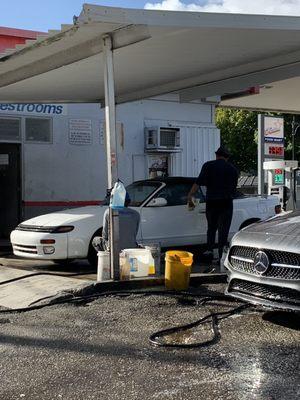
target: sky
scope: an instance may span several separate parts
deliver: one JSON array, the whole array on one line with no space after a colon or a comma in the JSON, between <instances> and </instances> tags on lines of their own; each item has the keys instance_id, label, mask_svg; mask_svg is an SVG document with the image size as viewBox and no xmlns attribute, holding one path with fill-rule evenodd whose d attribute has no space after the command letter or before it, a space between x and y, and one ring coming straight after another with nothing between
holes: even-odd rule
<instances>
[{"instance_id":1,"label":"sky","mask_svg":"<svg viewBox=\"0 0 300 400\"><path fill-rule=\"evenodd\" d=\"M158 9L184 11L223 12L259 14L288 15L300 16L300 0L86 0L87 3L116 7ZM60 29L61 23L72 23L73 16L80 14L84 0L0 0L0 26L41 31L46 31L49 29Z\"/></svg>"}]
</instances>

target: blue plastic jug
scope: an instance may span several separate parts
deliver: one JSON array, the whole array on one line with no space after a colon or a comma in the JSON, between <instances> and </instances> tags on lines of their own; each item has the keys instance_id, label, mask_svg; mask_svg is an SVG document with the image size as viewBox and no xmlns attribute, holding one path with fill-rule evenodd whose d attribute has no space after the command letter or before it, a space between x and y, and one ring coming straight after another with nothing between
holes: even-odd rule
<instances>
[{"instance_id":1,"label":"blue plastic jug","mask_svg":"<svg viewBox=\"0 0 300 400\"><path fill-rule=\"evenodd\" d=\"M126 195L126 190L122 182L118 180L115 184L111 192L110 201L110 207L114 209L117 209L124 208L125 201Z\"/></svg>"}]
</instances>

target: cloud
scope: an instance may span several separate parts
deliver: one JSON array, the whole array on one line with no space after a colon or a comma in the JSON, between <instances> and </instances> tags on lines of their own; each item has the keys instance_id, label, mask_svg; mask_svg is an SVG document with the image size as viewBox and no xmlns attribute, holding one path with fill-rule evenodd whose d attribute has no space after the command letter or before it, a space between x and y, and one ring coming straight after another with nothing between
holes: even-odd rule
<instances>
[{"instance_id":1,"label":"cloud","mask_svg":"<svg viewBox=\"0 0 300 400\"><path fill-rule=\"evenodd\" d=\"M232 13L255 14L278 15L293 15L295 16L300 15L300 0L224 0L194 0L194 2L185 2L181 0L165 0L158 2L150 2L146 3L145 8L148 9L167 10L188 11L213 12Z\"/></svg>"}]
</instances>

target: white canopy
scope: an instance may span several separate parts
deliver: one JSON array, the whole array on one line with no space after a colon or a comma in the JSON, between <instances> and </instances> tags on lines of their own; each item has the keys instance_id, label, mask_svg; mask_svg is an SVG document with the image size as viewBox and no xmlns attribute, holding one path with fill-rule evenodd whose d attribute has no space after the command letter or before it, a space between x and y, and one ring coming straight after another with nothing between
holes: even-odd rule
<instances>
[{"instance_id":1,"label":"white canopy","mask_svg":"<svg viewBox=\"0 0 300 400\"><path fill-rule=\"evenodd\" d=\"M283 85L285 90L278 86L276 108L284 110L287 105L291 109L300 111L300 103L286 102L290 96L290 85L287 79L300 76L300 17L289 17L179 12L153 11L113 8L85 4L79 17L74 19L74 25L63 26L61 31L49 31L48 35L37 39L4 54L0 59L0 102L96 102L104 100L102 35L109 34L113 39L116 101L121 102L143 98L173 91L180 91L182 101L190 101L216 95L240 91L250 86L261 85L279 81L278 85ZM300 90L300 79L292 80L295 93ZM251 96L254 103L264 105L259 100L259 96ZM251 101L248 96L245 101Z\"/></svg>"},{"instance_id":2,"label":"white canopy","mask_svg":"<svg viewBox=\"0 0 300 400\"><path fill-rule=\"evenodd\" d=\"M247 96L229 98L226 100L224 99L221 103L222 106L227 107L241 108L253 110L268 111L274 111L290 113L300 113L300 77L296 77L291 79L274 82L265 85L261 85L259 89L259 93Z\"/></svg>"}]
</instances>

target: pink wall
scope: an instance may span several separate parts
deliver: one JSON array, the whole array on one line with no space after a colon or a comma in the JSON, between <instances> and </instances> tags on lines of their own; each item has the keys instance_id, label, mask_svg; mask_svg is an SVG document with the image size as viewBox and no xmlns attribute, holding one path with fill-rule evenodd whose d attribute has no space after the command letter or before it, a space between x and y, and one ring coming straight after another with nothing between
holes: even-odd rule
<instances>
[{"instance_id":1,"label":"pink wall","mask_svg":"<svg viewBox=\"0 0 300 400\"><path fill-rule=\"evenodd\" d=\"M4 27L0 27L0 53L4 51L5 49L9 48L13 48L18 44L24 44L26 40L32 39L36 39L36 37L40 34L42 34L42 32L24 30Z\"/></svg>"}]
</instances>

